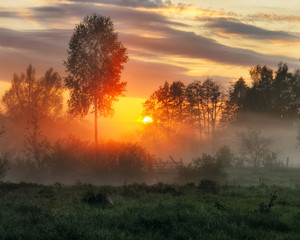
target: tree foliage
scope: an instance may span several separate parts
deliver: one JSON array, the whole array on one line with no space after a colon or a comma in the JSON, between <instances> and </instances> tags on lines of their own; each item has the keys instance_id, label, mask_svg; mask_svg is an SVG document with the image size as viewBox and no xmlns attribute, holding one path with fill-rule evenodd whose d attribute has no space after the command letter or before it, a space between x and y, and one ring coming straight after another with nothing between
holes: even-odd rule
<instances>
[{"instance_id":1,"label":"tree foliage","mask_svg":"<svg viewBox=\"0 0 300 240\"><path fill-rule=\"evenodd\" d=\"M54 72L52 68L47 71L44 76L39 79L36 78L35 70L30 64L25 74L21 72L21 75L14 74L10 89L6 91L2 99L5 109L6 115L11 118L17 121L22 120L20 121L36 119L40 120L45 117L54 117L59 114L62 109L62 91L61 78L57 72Z\"/></svg>"}]
</instances>

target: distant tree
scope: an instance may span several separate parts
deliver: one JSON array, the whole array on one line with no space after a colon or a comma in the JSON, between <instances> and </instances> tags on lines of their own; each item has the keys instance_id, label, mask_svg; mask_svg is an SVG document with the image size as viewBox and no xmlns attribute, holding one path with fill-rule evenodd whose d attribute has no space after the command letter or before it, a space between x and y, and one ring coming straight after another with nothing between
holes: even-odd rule
<instances>
[{"instance_id":1,"label":"distant tree","mask_svg":"<svg viewBox=\"0 0 300 240\"><path fill-rule=\"evenodd\" d=\"M36 80L35 70L30 64L25 75L23 72L21 75L14 74L10 89L6 91L2 99L4 106L6 115L16 121L24 121L22 122L31 121L34 117L38 122L45 117L53 117L60 113L62 109L62 91L61 79L58 73L54 72L52 68L49 69L42 78Z\"/></svg>"},{"instance_id":2,"label":"distant tree","mask_svg":"<svg viewBox=\"0 0 300 240\"><path fill-rule=\"evenodd\" d=\"M248 131L243 133L239 135L240 141L240 151L242 155L246 157L250 164L255 168L257 168L261 166L263 160L267 155L270 152L269 149L271 143L271 139L261 136L261 132L259 130L255 129L249 129Z\"/></svg>"},{"instance_id":3,"label":"distant tree","mask_svg":"<svg viewBox=\"0 0 300 240\"><path fill-rule=\"evenodd\" d=\"M238 108L236 109L243 109L243 108L247 103L247 97L249 89L245 81L241 76L234 84L231 90L230 89L229 100L230 102Z\"/></svg>"},{"instance_id":4,"label":"distant tree","mask_svg":"<svg viewBox=\"0 0 300 240\"><path fill-rule=\"evenodd\" d=\"M173 82L170 87L170 99L172 106L171 114L174 121L179 123L182 125L184 118L184 113L185 89L185 85L180 81L175 81L177 82Z\"/></svg>"},{"instance_id":5,"label":"distant tree","mask_svg":"<svg viewBox=\"0 0 300 240\"><path fill-rule=\"evenodd\" d=\"M240 112L244 111L247 106L248 94L249 88L244 80L241 76L229 89L227 98L224 104L224 108L222 112L221 123L224 125L228 123L230 121L234 120L238 117Z\"/></svg>"},{"instance_id":6,"label":"distant tree","mask_svg":"<svg viewBox=\"0 0 300 240\"><path fill-rule=\"evenodd\" d=\"M288 72L288 68L287 64L283 64L281 61L278 66L278 70L276 71L276 75L273 82L272 86L273 86L272 94L273 102L273 112L279 116L280 117L286 117L292 114L291 111L292 110L290 104L292 100L292 85L291 87L292 74Z\"/></svg>"},{"instance_id":7,"label":"distant tree","mask_svg":"<svg viewBox=\"0 0 300 240\"><path fill-rule=\"evenodd\" d=\"M112 104L118 97L123 95L126 86L126 82L120 82L121 73L128 59L126 49L118 39L118 35L115 31L112 20L108 17L104 17L96 14L94 14L84 18L82 22L75 27L74 32L69 43L68 59L64 63L68 73L65 81L67 88L70 89L70 98L68 102L70 112L75 115L86 115L90 112L94 112L95 124L95 145L98 146L98 135L97 122L98 116L107 116L113 114Z\"/></svg>"},{"instance_id":8,"label":"distant tree","mask_svg":"<svg viewBox=\"0 0 300 240\"><path fill-rule=\"evenodd\" d=\"M210 79L208 79L203 82L202 86L203 110L204 108L203 114L204 124L207 136L214 136L217 125L217 123L218 119L222 117L221 116L223 108L222 93L220 90L220 86L216 83Z\"/></svg>"},{"instance_id":9,"label":"distant tree","mask_svg":"<svg viewBox=\"0 0 300 240\"><path fill-rule=\"evenodd\" d=\"M148 115L152 117L154 123L151 127L156 126L156 130L169 134L172 128L173 132L178 133L185 127L191 127L196 130L192 132L199 138L213 136L216 128L218 127L224 106L223 95L218 84L209 79L207 79L202 85L201 82L195 81L186 87L182 82L178 81L174 82L170 85L167 82L151 95L151 96L144 104L143 116Z\"/></svg>"},{"instance_id":10,"label":"distant tree","mask_svg":"<svg viewBox=\"0 0 300 240\"><path fill-rule=\"evenodd\" d=\"M10 89L6 91L2 99L6 112L6 116L14 120L15 122L25 124L26 128L25 141L25 147L29 155L35 160L39 166L41 162L41 156L47 142L40 129L41 123L45 118L54 118L59 114L62 109L63 104L61 79L58 73L54 72L52 68L49 69L42 78L37 79L35 75L35 70L30 64L25 75L23 72L20 76L15 73L12 81L12 85Z\"/></svg>"},{"instance_id":11,"label":"distant tree","mask_svg":"<svg viewBox=\"0 0 300 240\"><path fill-rule=\"evenodd\" d=\"M160 136L160 131L163 124L160 120L161 115L162 117L161 109L159 108L159 104L157 96L157 92L155 92L149 97L151 98L147 99L143 105L143 111L142 115L145 117L146 116L151 116L152 120L152 124L148 124L144 129L144 135L149 139L157 140Z\"/></svg>"},{"instance_id":12,"label":"distant tree","mask_svg":"<svg viewBox=\"0 0 300 240\"><path fill-rule=\"evenodd\" d=\"M166 128L169 128L172 120L171 111L172 106L171 103L170 86L168 82L165 82L163 86L160 86L158 90L155 92L156 100L157 98L158 107L157 105L159 116L156 117L159 117L160 121L164 123Z\"/></svg>"},{"instance_id":13,"label":"distant tree","mask_svg":"<svg viewBox=\"0 0 300 240\"><path fill-rule=\"evenodd\" d=\"M203 92L202 85L200 81L195 81L193 82L187 86L186 91L186 98L187 104L186 109L188 117L189 120L191 124L195 125L198 130L199 137L201 140L203 133L203 126L202 119L203 121L202 114L204 110L203 107Z\"/></svg>"},{"instance_id":14,"label":"distant tree","mask_svg":"<svg viewBox=\"0 0 300 240\"><path fill-rule=\"evenodd\" d=\"M268 112L268 113L272 112L273 108L272 94L273 74L273 70L267 67L268 66L263 66L257 65L257 66L250 69L250 75L253 81L253 85L249 92L251 99L251 101L252 105L250 110L253 110L263 112Z\"/></svg>"}]
</instances>

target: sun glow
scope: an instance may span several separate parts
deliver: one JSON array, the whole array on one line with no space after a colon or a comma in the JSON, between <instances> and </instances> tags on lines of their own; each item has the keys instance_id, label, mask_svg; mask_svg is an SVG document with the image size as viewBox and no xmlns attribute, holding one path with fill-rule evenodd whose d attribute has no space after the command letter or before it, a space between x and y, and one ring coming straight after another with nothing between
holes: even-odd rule
<instances>
[{"instance_id":1,"label":"sun glow","mask_svg":"<svg viewBox=\"0 0 300 240\"><path fill-rule=\"evenodd\" d=\"M143 122L145 124L152 123L153 121L151 117L147 116L143 119L142 123Z\"/></svg>"}]
</instances>

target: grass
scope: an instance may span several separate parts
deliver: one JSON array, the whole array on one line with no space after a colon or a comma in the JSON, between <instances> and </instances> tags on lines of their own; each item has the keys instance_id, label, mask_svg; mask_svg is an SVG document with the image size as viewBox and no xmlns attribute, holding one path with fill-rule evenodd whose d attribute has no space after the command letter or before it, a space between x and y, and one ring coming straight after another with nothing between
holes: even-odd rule
<instances>
[{"instance_id":1,"label":"grass","mask_svg":"<svg viewBox=\"0 0 300 240\"><path fill-rule=\"evenodd\" d=\"M172 185L160 183L150 186L143 184L135 184L116 187L108 186L94 186L86 184L79 184L72 186L65 186L61 184L46 186L36 184L22 183L17 184L5 183L0 183L0 239L144 239L268 239L300 239L300 187L295 187L258 185L254 186L218 186L218 191L210 191L209 182L203 182L198 184ZM268 204L270 200L270 194L276 192L277 198L269 212L261 211L260 203Z\"/></svg>"},{"instance_id":2,"label":"grass","mask_svg":"<svg viewBox=\"0 0 300 240\"><path fill-rule=\"evenodd\" d=\"M260 184L269 185L278 185L286 187L296 187L294 186L300 187L300 168L293 169L289 168L281 168L270 170L262 168L258 169L248 168L231 168L227 170L227 178L226 180L227 184L232 185L248 186L255 185L262 185Z\"/></svg>"}]
</instances>

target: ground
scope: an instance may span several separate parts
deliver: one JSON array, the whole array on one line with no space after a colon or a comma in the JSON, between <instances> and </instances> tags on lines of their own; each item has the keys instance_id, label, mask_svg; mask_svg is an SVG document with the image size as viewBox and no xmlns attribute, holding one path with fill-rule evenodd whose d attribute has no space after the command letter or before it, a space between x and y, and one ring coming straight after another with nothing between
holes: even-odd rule
<instances>
[{"instance_id":1,"label":"ground","mask_svg":"<svg viewBox=\"0 0 300 240\"><path fill-rule=\"evenodd\" d=\"M261 178L262 172L249 170L242 172L235 170L230 170L227 177L227 183L219 184L212 181L204 181L193 184L175 185L159 183L149 186L142 184L135 184L119 186L96 186L79 183L73 186L66 186L59 183L49 186L25 183L16 184L4 182L0 183L0 239L164 239L289 239L300 239L300 201L299 170L288 170L277 172L272 171L263 174L264 178Z\"/></svg>"}]
</instances>

